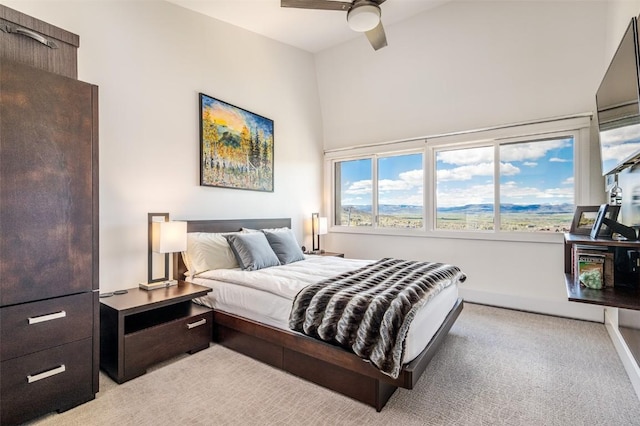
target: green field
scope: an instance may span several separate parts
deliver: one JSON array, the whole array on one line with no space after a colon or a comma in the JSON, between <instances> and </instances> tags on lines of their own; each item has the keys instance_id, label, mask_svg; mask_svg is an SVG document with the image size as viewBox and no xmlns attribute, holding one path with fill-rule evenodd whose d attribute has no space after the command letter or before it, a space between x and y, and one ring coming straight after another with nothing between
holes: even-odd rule
<instances>
[{"instance_id":1,"label":"green field","mask_svg":"<svg viewBox=\"0 0 640 426\"><path fill-rule=\"evenodd\" d=\"M502 221L501 226L501 231L526 232L568 232L574 215L568 213L546 214L516 213L506 213L501 216ZM436 229L443 230L456 230L489 231L494 230L494 215L490 213L471 214L465 213L439 213L436 218ZM403 229L416 228L423 228L422 218L414 215L380 215L378 227ZM352 211L350 215L343 212L341 226L372 226L372 214Z\"/></svg>"},{"instance_id":2,"label":"green field","mask_svg":"<svg viewBox=\"0 0 640 426\"><path fill-rule=\"evenodd\" d=\"M573 218L573 214L566 213L552 214L548 215L525 213L506 213L501 215L501 231L528 232L568 232ZM449 213L445 214L439 214L436 219L436 229L463 230L494 230L493 214L476 214L472 215L460 213Z\"/></svg>"}]
</instances>

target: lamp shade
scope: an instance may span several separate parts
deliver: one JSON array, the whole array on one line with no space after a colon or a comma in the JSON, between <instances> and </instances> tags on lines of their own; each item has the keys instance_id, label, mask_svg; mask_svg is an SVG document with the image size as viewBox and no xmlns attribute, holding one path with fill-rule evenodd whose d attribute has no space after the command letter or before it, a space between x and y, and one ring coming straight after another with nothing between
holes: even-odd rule
<instances>
[{"instance_id":1,"label":"lamp shade","mask_svg":"<svg viewBox=\"0 0 640 426\"><path fill-rule=\"evenodd\" d=\"M354 31L361 32L365 32L373 29L380 23L380 9L377 5L371 4L366 4L351 8L347 14L347 19L349 27Z\"/></svg>"},{"instance_id":2,"label":"lamp shade","mask_svg":"<svg viewBox=\"0 0 640 426\"><path fill-rule=\"evenodd\" d=\"M172 222L152 222L152 251L159 253L171 253L185 251L187 247L187 223L178 221Z\"/></svg>"},{"instance_id":3,"label":"lamp shade","mask_svg":"<svg viewBox=\"0 0 640 426\"><path fill-rule=\"evenodd\" d=\"M319 217L318 220L318 235L324 235L328 233L328 221L326 217Z\"/></svg>"}]
</instances>

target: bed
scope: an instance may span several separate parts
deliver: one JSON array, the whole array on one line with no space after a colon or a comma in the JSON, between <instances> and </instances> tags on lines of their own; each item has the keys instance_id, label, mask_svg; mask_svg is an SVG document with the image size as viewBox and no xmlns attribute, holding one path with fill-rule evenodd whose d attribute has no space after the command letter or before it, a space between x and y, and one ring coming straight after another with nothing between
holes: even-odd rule
<instances>
[{"instance_id":1,"label":"bed","mask_svg":"<svg viewBox=\"0 0 640 426\"><path fill-rule=\"evenodd\" d=\"M421 309L414 319L408 333L406 348L400 371L392 377L352 353L338 346L318 340L288 328L285 316L291 311L291 303L253 287L239 287L228 283L218 275L201 274L185 277L188 268L182 256L174 255L174 278L184 279L213 288L211 299L203 299L198 302L214 308L213 341L263 362L367 404L380 411L398 387L412 389L436 352L463 308L463 303L457 294L457 285L452 285L429 302L428 306L431 310ZM290 219L251 219L247 220L219 220L187 221L188 233L218 233L237 232L243 229L265 229L290 228ZM337 260L308 255L305 261L320 271ZM343 260L356 266L363 261ZM281 267L263 269L267 272Z\"/></svg>"}]
</instances>

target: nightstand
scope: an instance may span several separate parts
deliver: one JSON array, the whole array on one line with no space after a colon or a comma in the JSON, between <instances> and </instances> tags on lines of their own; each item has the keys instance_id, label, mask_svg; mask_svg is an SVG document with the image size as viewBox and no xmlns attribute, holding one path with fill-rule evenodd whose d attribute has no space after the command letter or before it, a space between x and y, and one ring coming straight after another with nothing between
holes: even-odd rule
<instances>
[{"instance_id":1,"label":"nightstand","mask_svg":"<svg viewBox=\"0 0 640 426\"><path fill-rule=\"evenodd\" d=\"M311 252L307 252L303 254L313 255L324 256L336 257L340 257L344 258L344 253L332 252L325 251L321 252L315 252L317 253Z\"/></svg>"},{"instance_id":2,"label":"nightstand","mask_svg":"<svg viewBox=\"0 0 640 426\"><path fill-rule=\"evenodd\" d=\"M192 353L208 348L212 337L213 311L209 308L193 303L192 299L206 295L211 289L207 287L181 281L175 286L148 291L140 288L130 288L127 293L100 299L100 367L119 384L144 374L149 366L168 359L185 352Z\"/></svg>"}]
</instances>

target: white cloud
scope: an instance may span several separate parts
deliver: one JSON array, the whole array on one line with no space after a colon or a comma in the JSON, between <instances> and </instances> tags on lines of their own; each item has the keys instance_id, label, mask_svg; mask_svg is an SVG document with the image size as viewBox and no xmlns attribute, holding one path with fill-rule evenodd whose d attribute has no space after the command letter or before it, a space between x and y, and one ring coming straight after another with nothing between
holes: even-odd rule
<instances>
[{"instance_id":1,"label":"white cloud","mask_svg":"<svg viewBox=\"0 0 640 426\"><path fill-rule=\"evenodd\" d=\"M493 203L494 199L494 187L492 183L491 184L466 186L462 188L456 188L451 192L445 192L438 189L437 192L437 207L450 207L471 204L478 204Z\"/></svg>"},{"instance_id":2,"label":"white cloud","mask_svg":"<svg viewBox=\"0 0 640 426\"><path fill-rule=\"evenodd\" d=\"M502 202L517 204L527 204L539 202L572 202L574 194L573 187L569 188L554 188L542 190L538 188L526 187L519 187L517 183L512 180L501 185L500 190ZM438 207L449 207L466 205L471 204L490 204L494 202L494 187L492 183L481 185L472 185L453 189L448 192L437 190L437 201Z\"/></svg>"},{"instance_id":3,"label":"white cloud","mask_svg":"<svg viewBox=\"0 0 640 426\"><path fill-rule=\"evenodd\" d=\"M493 147L482 147L478 148L474 148L446 151L441 151L437 152L437 161L449 164L461 166L464 165L475 165L483 163L488 163L493 161L494 154L493 153Z\"/></svg>"},{"instance_id":4,"label":"white cloud","mask_svg":"<svg viewBox=\"0 0 640 426\"><path fill-rule=\"evenodd\" d=\"M423 170L410 170L399 174L399 179L383 179L378 181L378 189L381 198L380 202L386 204L422 204L423 184ZM342 204L372 204L371 196L373 188L371 179L351 182L343 193ZM355 197L361 195L369 197Z\"/></svg>"},{"instance_id":5,"label":"white cloud","mask_svg":"<svg viewBox=\"0 0 640 426\"><path fill-rule=\"evenodd\" d=\"M572 160L568 160L555 157L553 157L549 159L549 162L555 162L566 163L571 161Z\"/></svg>"},{"instance_id":6,"label":"white cloud","mask_svg":"<svg viewBox=\"0 0 640 426\"><path fill-rule=\"evenodd\" d=\"M369 178L369 180L364 180L353 182L347 189L343 194L352 195L357 195L372 194L372 182Z\"/></svg>"},{"instance_id":7,"label":"white cloud","mask_svg":"<svg viewBox=\"0 0 640 426\"><path fill-rule=\"evenodd\" d=\"M501 160L506 162L511 161L528 161L537 160L546 156L548 151L565 147L569 145L569 140L565 139L561 140L550 140L502 145L500 149L500 156Z\"/></svg>"},{"instance_id":8,"label":"white cloud","mask_svg":"<svg viewBox=\"0 0 640 426\"><path fill-rule=\"evenodd\" d=\"M494 176L494 167L492 162L488 163L482 163L474 165L467 165L450 169L442 169L437 171L437 182L454 181L462 181L469 180L475 177L484 176ZM517 167L509 163L500 163L500 171L501 175L510 176L520 173L520 169Z\"/></svg>"},{"instance_id":9,"label":"white cloud","mask_svg":"<svg viewBox=\"0 0 640 426\"><path fill-rule=\"evenodd\" d=\"M501 185L500 191L503 202L515 203L526 200L526 203L537 200L552 199L561 199L564 201L568 202L572 200L574 195L573 187L569 188L556 188L542 189L530 187L519 187L516 182L507 182Z\"/></svg>"},{"instance_id":10,"label":"white cloud","mask_svg":"<svg viewBox=\"0 0 640 426\"><path fill-rule=\"evenodd\" d=\"M423 170L421 169L414 170L403 172L399 174L399 178L403 181L409 184L414 187L423 187Z\"/></svg>"},{"instance_id":11,"label":"white cloud","mask_svg":"<svg viewBox=\"0 0 640 426\"><path fill-rule=\"evenodd\" d=\"M639 150L640 150L640 143L627 143L625 144L619 144L604 146L601 152L604 161L610 160L614 160L617 162L619 162L626 159Z\"/></svg>"}]
</instances>

